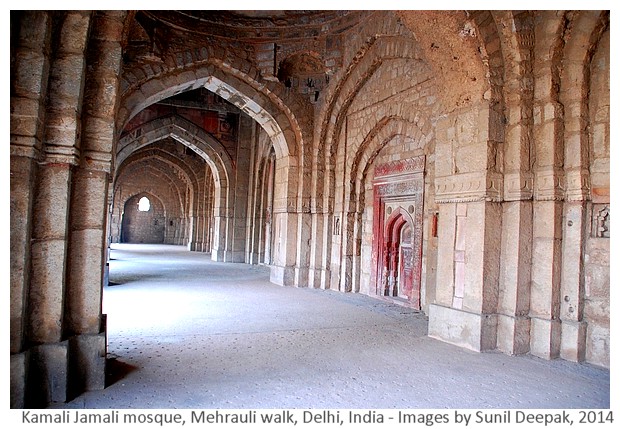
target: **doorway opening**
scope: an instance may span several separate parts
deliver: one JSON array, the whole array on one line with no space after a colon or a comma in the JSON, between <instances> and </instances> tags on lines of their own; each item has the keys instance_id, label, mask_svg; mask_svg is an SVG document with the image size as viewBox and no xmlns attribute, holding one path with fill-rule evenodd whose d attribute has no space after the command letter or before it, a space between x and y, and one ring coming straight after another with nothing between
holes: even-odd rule
<instances>
[{"instance_id":1,"label":"doorway opening","mask_svg":"<svg viewBox=\"0 0 620 429\"><path fill-rule=\"evenodd\" d=\"M373 183L373 220L373 266L372 279L377 296L397 300L417 310L421 309L422 230L423 226L424 156L413 159L377 166Z\"/></svg>"}]
</instances>

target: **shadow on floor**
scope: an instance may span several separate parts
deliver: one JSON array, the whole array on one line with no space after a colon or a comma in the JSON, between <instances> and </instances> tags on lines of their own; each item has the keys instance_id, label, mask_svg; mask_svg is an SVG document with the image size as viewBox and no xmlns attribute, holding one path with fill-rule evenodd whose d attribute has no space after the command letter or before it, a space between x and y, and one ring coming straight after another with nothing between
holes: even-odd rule
<instances>
[{"instance_id":1,"label":"shadow on floor","mask_svg":"<svg viewBox=\"0 0 620 429\"><path fill-rule=\"evenodd\" d=\"M132 372L139 368L121 361L114 357L109 357L106 361L106 378L105 382L106 388L124 379L128 375Z\"/></svg>"}]
</instances>

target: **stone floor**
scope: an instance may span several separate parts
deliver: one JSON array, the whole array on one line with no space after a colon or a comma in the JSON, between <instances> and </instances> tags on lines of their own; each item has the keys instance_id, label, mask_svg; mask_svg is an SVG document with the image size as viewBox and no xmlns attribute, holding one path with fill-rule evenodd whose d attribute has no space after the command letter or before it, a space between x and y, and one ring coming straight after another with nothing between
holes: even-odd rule
<instances>
[{"instance_id":1,"label":"stone floor","mask_svg":"<svg viewBox=\"0 0 620 429\"><path fill-rule=\"evenodd\" d=\"M211 262L206 254L190 252L179 246L143 245L115 245L111 251L110 286L105 288L103 299L104 311L108 316L109 346L109 387L102 391L90 392L56 408L185 408L218 409L310 408L417 409L465 408L488 409L610 408L610 371L601 368L559 360L548 361L528 356L511 357L500 353L475 353L426 337L427 321L424 315L406 308L361 295L300 288L282 287L269 283L266 267Z\"/></svg>"}]
</instances>

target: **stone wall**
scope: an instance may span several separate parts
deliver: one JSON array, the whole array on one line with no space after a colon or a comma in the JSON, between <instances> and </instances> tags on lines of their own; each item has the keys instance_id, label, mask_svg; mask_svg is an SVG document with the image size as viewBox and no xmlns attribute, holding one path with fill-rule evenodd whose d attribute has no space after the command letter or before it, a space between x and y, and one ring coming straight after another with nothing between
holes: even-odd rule
<instances>
[{"instance_id":1,"label":"stone wall","mask_svg":"<svg viewBox=\"0 0 620 429\"><path fill-rule=\"evenodd\" d=\"M166 217L163 206L155 197L144 194L139 194L126 201L123 214L121 238L121 242L126 243L160 244L165 242ZM142 198L147 198L149 202L150 206L148 210L140 210L139 203Z\"/></svg>"}]
</instances>

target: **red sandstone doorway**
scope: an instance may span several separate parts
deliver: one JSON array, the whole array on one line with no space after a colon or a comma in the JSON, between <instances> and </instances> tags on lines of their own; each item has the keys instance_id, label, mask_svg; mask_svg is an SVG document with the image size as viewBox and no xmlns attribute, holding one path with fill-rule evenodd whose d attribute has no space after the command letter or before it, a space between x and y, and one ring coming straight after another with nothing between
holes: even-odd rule
<instances>
[{"instance_id":1,"label":"red sandstone doorway","mask_svg":"<svg viewBox=\"0 0 620 429\"><path fill-rule=\"evenodd\" d=\"M373 269L371 278L375 287L375 293L380 296L403 301L415 309L421 309L421 278L422 250L424 170L424 156L380 165L375 168L373 211Z\"/></svg>"}]
</instances>

